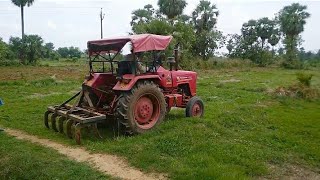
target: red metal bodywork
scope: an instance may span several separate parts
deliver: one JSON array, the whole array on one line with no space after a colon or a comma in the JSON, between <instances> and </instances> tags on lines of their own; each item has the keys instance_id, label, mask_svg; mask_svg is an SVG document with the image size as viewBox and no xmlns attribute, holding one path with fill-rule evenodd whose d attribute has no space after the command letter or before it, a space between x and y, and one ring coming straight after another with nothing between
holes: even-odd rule
<instances>
[{"instance_id":1,"label":"red metal bodywork","mask_svg":"<svg viewBox=\"0 0 320 180\"><path fill-rule=\"evenodd\" d=\"M127 74L122 76L123 80L122 81L118 81L117 83L112 89L116 91L126 91L131 90L136 83L137 81L142 80L159 80L159 76L156 74L147 74L139 75Z\"/></svg>"},{"instance_id":2,"label":"red metal bodywork","mask_svg":"<svg viewBox=\"0 0 320 180\"><path fill-rule=\"evenodd\" d=\"M111 73L93 73L83 84L92 88L92 91L96 94L99 99L100 102L110 102L112 99L114 95L115 94L111 91L110 90L114 87L117 82L117 80L115 76ZM107 96L105 92L108 92L109 96Z\"/></svg>"},{"instance_id":3,"label":"red metal bodywork","mask_svg":"<svg viewBox=\"0 0 320 180\"><path fill-rule=\"evenodd\" d=\"M167 70L160 66L157 71L157 72L138 75L128 74L123 75L121 80L117 80L115 75L108 73L93 73L90 79L85 81L84 84L85 85L93 88L93 92L100 98L102 102L110 101L115 95L115 93L107 97L101 90L105 92L113 91L117 92L122 91L129 91L135 86L138 81L143 80L150 80L156 83L162 89L168 105L168 107L185 107L187 102L191 97L196 96L196 86L197 72L177 70L179 71L171 71Z\"/></svg>"},{"instance_id":4,"label":"red metal bodywork","mask_svg":"<svg viewBox=\"0 0 320 180\"><path fill-rule=\"evenodd\" d=\"M168 107L185 107L187 102L191 97L196 96L196 87L197 73L191 71L175 70L169 71L160 66L159 65L156 72L149 72L142 74L125 74L118 80L116 80L116 76L109 73L93 73L92 78L85 83L86 85L101 90L101 87L105 91L109 90L114 92L112 96L115 102L117 92L130 91L136 84L139 81L147 80L152 81L158 85L162 90L167 102ZM124 47L126 43L131 42L133 53L151 51L161 51L166 49L172 39L172 36L163 36L151 34L141 34L137 35L133 35L109 39L94 40L88 42L88 51L90 56L105 52L119 52ZM107 97L99 90L94 90L94 93L99 97L103 99ZM177 51L175 51L175 60L177 60ZM103 87L105 85L111 85L114 87Z\"/></svg>"}]
</instances>

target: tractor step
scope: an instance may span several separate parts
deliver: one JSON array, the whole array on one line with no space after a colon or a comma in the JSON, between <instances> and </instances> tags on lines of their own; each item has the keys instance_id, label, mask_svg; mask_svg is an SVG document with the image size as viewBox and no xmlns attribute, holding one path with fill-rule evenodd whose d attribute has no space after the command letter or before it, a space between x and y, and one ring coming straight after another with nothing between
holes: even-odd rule
<instances>
[{"instance_id":1,"label":"tractor step","mask_svg":"<svg viewBox=\"0 0 320 180\"><path fill-rule=\"evenodd\" d=\"M66 134L69 138L75 138L77 144L81 144L81 129L87 127L92 128L97 137L102 138L97 128L97 124L102 122L106 120L106 115L86 109L79 107L74 107L67 104L62 106L52 106L48 107L44 117L44 123L47 128L51 127L54 131ZM49 127L49 118L50 120L51 124Z\"/></svg>"}]
</instances>

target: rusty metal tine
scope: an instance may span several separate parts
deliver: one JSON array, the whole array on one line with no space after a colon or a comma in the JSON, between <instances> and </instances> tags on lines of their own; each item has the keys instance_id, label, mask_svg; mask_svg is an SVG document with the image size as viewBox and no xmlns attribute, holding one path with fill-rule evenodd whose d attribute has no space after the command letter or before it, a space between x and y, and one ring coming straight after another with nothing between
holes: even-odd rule
<instances>
[{"instance_id":1,"label":"rusty metal tine","mask_svg":"<svg viewBox=\"0 0 320 180\"><path fill-rule=\"evenodd\" d=\"M75 128L75 135L74 135L76 143L79 145L81 145L81 132L82 126L79 122L78 124L76 124L74 128Z\"/></svg>"},{"instance_id":2,"label":"rusty metal tine","mask_svg":"<svg viewBox=\"0 0 320 180\"><path fill-rule=\"evenodd\" d=\"M44 121L45 127L49 129L50 128L49 125L48 121L49 119L49 114L51 114L51 112L50 111L46 111L44 117Z\"/></svg>"}]
</instances>

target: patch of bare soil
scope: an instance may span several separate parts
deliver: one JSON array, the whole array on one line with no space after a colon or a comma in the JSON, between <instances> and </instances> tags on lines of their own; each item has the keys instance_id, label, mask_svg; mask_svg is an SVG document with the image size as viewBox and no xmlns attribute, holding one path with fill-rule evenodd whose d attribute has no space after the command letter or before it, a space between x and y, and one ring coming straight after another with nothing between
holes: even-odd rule
<instances>
[{"instance_id":1,"label":"patch of bare soil","mask_svg":"<svg viewBox=\"0 0 320 180\"><path fill-rule=\"evenodd\" d=\"M242 81L237 79L231 78L233 79L225 80L221 80L220 83L233 83Z\"/></svg>"},{"instance_id":2,"label":"patch of bare soil","mask_svg":"<svg viewBox=\"0 0 320 180\"><path fill-rule=\"evenodd\" d=\"M270 175L259 179L263 179L284 180L320 180L320 172L315 172L309 169L296 165L286 165L283 167L276 166L274 165L270 165L269 167L270 173L271 171Z\"/></svg>"},{"instance_id":3,"label":"patch of bare soil","mask_svg":"<svg viewBox=\"0 0 320 180\"><path fill-rule=\"evenodd\" d=\"M119 178L124 179L137 180L137 179L141 180L146 179L167 179L165 175L159 174L146 174L139 170L135 168L129 166L127 162L123 159L119 157L113 155L103 154L90 153L82 147L75 148L66 146L46 139L41 139L35 136L29 135L21 131L10 129L5 129L6 133L17 138L17 139L30 141L30 142L54 149L73 160L75 160L79 162L83 162L88 163L96 169L108 175Z\"/></svg>"},{"instance_id":4,"label":"patch of bare soil","mask_svg":"<svg viewBox=\"0 0 320 180\"><path fill-rule=\"evenodd\" d=\"M50 96L59 95L63 93L52 92L54 93L45 94L35 93L26 97L28 99L38 99Z\"/></svg>"}]
</instances>

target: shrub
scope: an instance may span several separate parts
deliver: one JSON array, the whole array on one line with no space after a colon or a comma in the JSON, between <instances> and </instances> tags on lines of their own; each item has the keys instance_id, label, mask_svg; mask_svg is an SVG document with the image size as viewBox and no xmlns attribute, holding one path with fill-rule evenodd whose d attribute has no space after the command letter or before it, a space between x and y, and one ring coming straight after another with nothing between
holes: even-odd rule
<instances>
[{"instance_id":1,"label":"shrub","mask_svg":"<svg viewBox=\"0 0 320 180\"><path fill-rule=\"evenodd\" d=\"M300 98L310 100L319 99L320 95L320 93L319 89L313 88L311 86L311 80L313 76L312 74L300 73L297 74L297 80L300 82L292 85L288 87L279 87L273 92L274 94L275 95L279 97L284 96L296 98Z\"/></svg>"},{"instance_id":2,"label":"shrub","mask_svg":"<svg viewBox=\"0 0 320 180\"><path fill-rule=\"evenodd\" d=\"M283 61L281 65L283 65L281 66L287 69L303 69L304 67L303 63L301 61L297 60L292 60L294 61Z\"/></svg>"},{"instance_id":3,"label":"shrub","mask_svg":"<svg viewBox=\"0 0 320 180\"><path fill-rule=\"evenodd\" d=\"M295 74L297 75L297 79L301 84L305 86L310 87L311 83L311 80L313 76L313 74L299 73Z\"/></svg>"},{"instance_id":4,"label":"shrub","mask_svg":"<svg viewBox=\"0 0 320 180\"><path fill-rule=\"evenodd\" d=\"M7 59L3 60L0 60L0 66L19 66L20 64L21 63L17 60L12 60Z\"/></svg>"}]
</instances>

